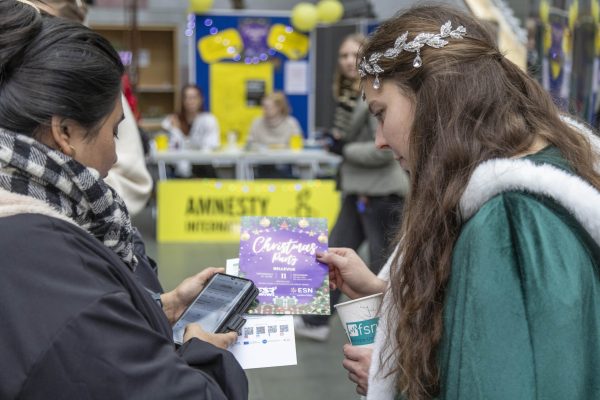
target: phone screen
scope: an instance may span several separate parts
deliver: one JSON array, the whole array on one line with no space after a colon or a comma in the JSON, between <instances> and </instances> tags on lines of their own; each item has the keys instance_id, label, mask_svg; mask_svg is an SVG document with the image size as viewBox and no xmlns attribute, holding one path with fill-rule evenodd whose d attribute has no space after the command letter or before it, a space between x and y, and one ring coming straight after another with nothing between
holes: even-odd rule
<instances>
[{"instance_id":1,"label":"phone screen","mask_svg":"<svg viewBox=\"0 0 600 400\"><path fill-rule=\"evenodd\" d=\"M183 336L186 325L190 323L198 323L205 331L213 333L218 329L220 325L228 316L230 312L238 303L252 285L252 282L232 276L221 274L216 274L210 281L188 309L183 314L173 327L174 341L179 344L183 342Z\"/></svg>"}]
</instances>

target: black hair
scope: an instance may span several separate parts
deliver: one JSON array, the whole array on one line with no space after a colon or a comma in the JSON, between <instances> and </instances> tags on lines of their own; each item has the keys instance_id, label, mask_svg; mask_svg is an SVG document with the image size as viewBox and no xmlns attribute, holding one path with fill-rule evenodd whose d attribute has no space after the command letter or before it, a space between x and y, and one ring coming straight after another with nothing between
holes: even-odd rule
<instances>
[{"instance_id":1,"label":"black hair","mask_svg":"<svg viewBox=\"0 0 600 400\"><path fill-rule=\"evenodd\" d=\"M94 137L102 123L113 110L121 90L121 79L124 69L119 56L107 40L81 24L43 14L31 5L14 0L0 0L0 128L31 136L39 135L41 128L49 126L53 115L74 120L87 130L88 139Z\"/></svg>"}]
</instances>

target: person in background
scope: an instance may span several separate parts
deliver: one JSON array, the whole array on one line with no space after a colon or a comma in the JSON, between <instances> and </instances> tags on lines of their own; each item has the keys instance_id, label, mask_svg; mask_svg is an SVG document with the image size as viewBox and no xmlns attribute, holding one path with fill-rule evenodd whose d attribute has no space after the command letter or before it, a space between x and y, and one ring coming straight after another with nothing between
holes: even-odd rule
<instances>
[{"instance_id":1,"label":"person in background","mask_svg":"<svg viewBox=\"0 0 600 400\"><path fill-rule=\"evenodd\" d=\"M87 4L85 0L33 0L32 2L39 8L49 14L52 15L58 16L86 25L88 10Z\"/></svg>"},{"instance_id":2,"label":"person in background","mask_svg":"<svg viewBox=\"0 0 600 400\"><path fill-rule=\"evenodd\" d=\"M204 98L200 88L194 84L188 84L183 87L181 93L181 109L179 113L167 116L162 123L162 127L170 134L169 145L171 149L182 150L199 150L212 151L218 149L220 145L220 132L218 122L214 115L204 110ZM193 165L188 161L183 160L175 165L175 176L183 178L188 178L193 176L216 177L216 174L212 166Z\"/></svg>"},{"instance_id":3,"label":"person in background","mask_svg":"<svg viewBox=\"0 0 600 400\"><path fill-rule=\"evenodd\" d=\"M132 272L139 266L133 248L133 234L127 208L117 192L103 180L117 159L115 137L124 118L121 90L122 65L119 56L105 39L80 24L47 15L28 0L3 0L0 4L0 250L2 255L0 288L3 328L0 332L0 340L5 344L0 369L0 399L39 399L57 394L64 399L99 398L248 399L246 375L231 354L224 349L236 339L237 334L208 334L196 325L190 324L185 333L186 344L175 350L170 326L196 296L204 284L218 269L210 269L184 281L175 290L161 295L162 311Z\"/></svg>"},{"instance_id":4,"label":"person in background","mask_svg":"<svg viewBox=\"0 0 600 400\"><path fill-rule=\"evenodd\" d=\"M377 148L374 141L377 122L370 114L367 105L361 98L360 81L356 65L358 51L366 38L360 34L352 34L344 39L338 51L338 63L334 79L333 90L337 105L335 110L330 151L343 156L339 172L338 184L342 194L342 202L339 215L329 237L329 245L333 247L348 247L356 250L366 241L368 246L370 266L375 274L380 270L389 254L389 243L401 218L403 199L408 191L409 184L406 172L399 166L390 150ZM298 335L320 341L326 340L329 334L329 316L303 316L295 318L296 331ZM331 295L331 307L339 301L340 292L335 290Z\"/></svg>"},{"instance_id":5,"label":"person in background","mask_svg":"<svg viewBox=\"0 0 600 400\"><path fill-rule=\"evenodd\" d=\"M115 164L108 173L105 182L115 189L123 199L131 215L135 215L141 212L146 205L151 195L153 187L153 180L146 166L145 157L140 133L134 116L124 96L122 100L125 119L119 126L118 134L115 141L116 145L116 150L118 158Z\"/></svg>"},{"instance_id":6,"label":"person in background","mask_svg":"<svg viewBox=\"0 0 600 400\"><path fill-rule=\"evenodd\" d=\"M495 35L471 15L448 6L416 6L382 23L361 51L359 66L367 103L378 121L376 145L392 150L399 163L411 173L411 190L404 209L403 222L395 241L398 249L377 278L351 249L332 248L317 258L330 265L330 281L352 299L385 291L373 349L344 345L344 364L359 393L367 395L367 400L476 399L600 399L600 376L596 373L600 360L600 205L600 137L567 115L561 115L549 95L536 80L505 57L498 48Z\"/></svg>"},{"instance_id":7,"label":"person in background","mask_svg":"<svg viewBox=\"0 0 600 400\"><path fill-rule=\"evenodd\" d=\"M296 118L290 114L290 109L287 98L283 92L276 91L262 98L262 105L263 115L254 120L249 131L246 148L251 151L255 150L260 151L268 149L274 150L281 149L289 149L292 138L297 137L302 141L303 135L300 125ZM293 173L292 166L287 164L275 164L273 165L266 164L254 166L254 174L255 178L277 179L289 179L294 177Z\"/></svg>"},{"instance_id":8,"label":"person in background","mask_svg":"<svg viewBox=\"0 0 600 400\"><path fill-rule=\"evenodd\" d=\"M127 102L122 100L126 120L119 126L118 137L116 141L118 160L104 180L115 189L123 199L131 215L136 215L144 208L152 193L153 183L151 176L146 166L141 137L136 120ZM88 10L86 3L82 0L46 0L42 1L32 0L34 4L47 13L81 23L85 22Z\"/></svg>"},{"instance_id":9,"label":"person in background","mask_svg":"<svg viewBox=\"0 0 600 400\"><path fill-rule=\"evenodd\" d=\"M138 105L138 100L133 90L132 84L128 74L126 72L122 77L122 86L123 94L132 113L132 114L137 122L141 119L141 114Z\"/></svg>"},{"instance_id":10,"label":"person in background","mask_svg":"<svg viewBox=\"0 0 600 400\"><path fill-rule=\"evenodd\" d=\"M290 108L284 92L276 91L263 97L262 104L263 115L257 118L253 121L248 135L247 146L250 149L272 148L273 149L285 149L289 148L291 138L295 135L303 136L302 130L296 118L290 115Z\"/></svg>"}]
</instances>

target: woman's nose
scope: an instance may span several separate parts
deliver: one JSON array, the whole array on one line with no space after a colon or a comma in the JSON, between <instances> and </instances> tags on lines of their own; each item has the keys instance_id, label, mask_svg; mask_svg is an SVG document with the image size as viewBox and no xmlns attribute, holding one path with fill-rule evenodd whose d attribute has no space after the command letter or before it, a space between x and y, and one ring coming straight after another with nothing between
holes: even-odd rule
<instances>
[{"instance_id":1,"label":"woman's nose","mask_svg":"<svg viewBox=\"0 0 600 400\"><path fill-rule=\"evenodd\" d=\"M375 144L378 149L383 149L387 147L387 143L384 138L381 132L381 128L382 127L378 126L376 131L375 140Z\"/></svg>"}]
</instances>

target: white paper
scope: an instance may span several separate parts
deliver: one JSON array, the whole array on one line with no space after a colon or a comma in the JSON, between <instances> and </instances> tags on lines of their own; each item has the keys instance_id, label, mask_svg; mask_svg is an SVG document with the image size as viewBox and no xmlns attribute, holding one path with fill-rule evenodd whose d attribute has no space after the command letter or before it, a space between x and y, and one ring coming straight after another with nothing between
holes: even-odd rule
<instances>
[{"instance_id":1,"label":"white paper","mask_svg":"<svg viewBox=\"0 0 600 400\"><path fill-rule=\"evenodd\" d=\"M260 368L291 365L296 365L297 361L293 320L293 316L289 315L278 316L274 315L268 315L254 316L244 315L247 321L241 330L241 334L238 338L237 342L229 349L236 359L244 369Z\"/></svg>"},{"instance_id":2,"label":"white paper","mask_svg":"<svg viewBox=\"0 0 600 400\"><path fill-rule=\"evenodd\" d=\"M138 66L141 68L146 68L150 65L151 61L150 50L148 49L140 49L138 53Z\"/></svg>"},{"instance_id":3,"label":"white paper","mask_svg":"<svg viewBox=\"0 0 600 400\"><path fill-rule=\"evenodd\" d=\"M284 65L284 90L286 94L307 94L308 90L308 65L306 61L287 61Z\"/></svg>"},{"instance_id":4,"label":"white paper","mask_svg":"<svg viewBox=\"0 0 600 400\"><path fill-rule=\"evenodd\" d=\"M229 275L238 276L239 274L239 258L233 258L231 259L227 259L226 262L226 269L225 273Z\"/></svg>"},{"instance_id":5,"label":"white paper","mask_svg":"<svg viewBox=\"0 0 600 400\"><path fill-rule=\"evenodd\" d=\"M297 364L293 316L289 315L243 315L246 321L236 342L229 350L244 369L260 368L291 365ZM238 276L239 271L239 258L226 260L226 274Z\"/></svg>"}]
</instances>

